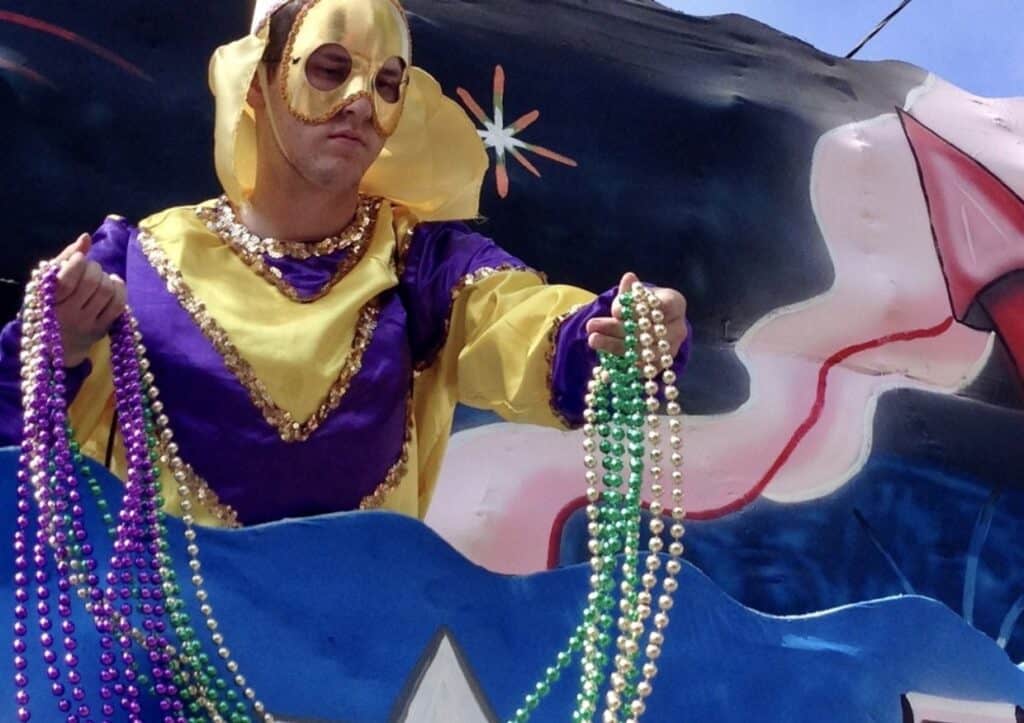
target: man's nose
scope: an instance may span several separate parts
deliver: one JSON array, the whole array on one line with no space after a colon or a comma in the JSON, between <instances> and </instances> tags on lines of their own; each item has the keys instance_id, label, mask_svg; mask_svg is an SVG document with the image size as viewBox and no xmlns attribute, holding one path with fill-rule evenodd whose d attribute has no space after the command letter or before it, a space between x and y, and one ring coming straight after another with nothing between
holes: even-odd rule
<instances>
[{"instance_id":1,"label":"man's nose","mask_svg":"<svg viewBox=\"0 0 1024 723\"><path fill-rule=\"evenodd\" d=\"M344 108L343 113L348 116L357 118L361 121L367 121L371 119L373 115L373 107L372 100L366 95L360 95Z\"/></svg>"}]
</instances>

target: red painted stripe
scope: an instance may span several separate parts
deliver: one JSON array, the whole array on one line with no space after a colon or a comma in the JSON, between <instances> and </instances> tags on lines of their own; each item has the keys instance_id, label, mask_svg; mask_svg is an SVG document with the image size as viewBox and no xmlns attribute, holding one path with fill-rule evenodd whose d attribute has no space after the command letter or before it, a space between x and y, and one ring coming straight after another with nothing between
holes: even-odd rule
<instances>
[{"instance_id":1,"label":"red painted stripe","mask_svg":"<svg viewBox=\"0 0 1024 723\"><path fill-rule=\"evenodd\" d=\"M720 507L687 514L688 519L701 520L715 519L745 507L761 494L782 468L802 441L820 419L824 410L829 373L834 368L856 354L885 346L889 344L939 336L950 328L955 321L951 316L941 323L931 327L896 333L848 346L834 353L823 362L819 370L815 399L805 419L794 431L773 463L754 487L740 497ZM548 568L557 567L559 546L564 524L572 513L586 505L586 497L582 496L569 502L556 515L549 538Z\"/></svg>"},{"instance_id":2,"label":"red painted stripe","mask_svg":"<svg viewBox=\"0 0 1024 723\"><path fill-rule=\"evenodd\" d=\"M955 320L951 316L944 321L932 327L893 334L849 346L835 353L826 360L819 369L816 398L806 418L796 429L774 462L754 487L741 497L721 507L687 515L692 519L714 519L744 507L760 495L787 461L800 443L819 420L824 409L827 387L828 375L832 369L858 353L890 344L938 336L950 328Z\"/></svg>"},{"instance_id":3,"label":"red painted stripe","mask_svg":"<svg viewBox=\"0 0 1024 723\"><path fill-rule=\"evenodd\" d=\"M153 79L139 68L122 57L71 31L59 26L28 16L8 11L0 10L0 22L7 22L52 35L82 47L109 62L121 68L127 72L148 81Z\"/></svg>"},{"instance_id":4,"label":"red painted stripe","mask_svg":"<svg viewBox=\"0 0 1024 723\"><path fill-rule=\"evenodd\" d=\"M586 506L587 502L586 496L580 496L565 504L558 512L555 517L550 530L547 559L547 569L553 569L559 566L559 556L561 544L561 539L565 525L571 515L578 510Z\"/></svg>"}]
</instances>

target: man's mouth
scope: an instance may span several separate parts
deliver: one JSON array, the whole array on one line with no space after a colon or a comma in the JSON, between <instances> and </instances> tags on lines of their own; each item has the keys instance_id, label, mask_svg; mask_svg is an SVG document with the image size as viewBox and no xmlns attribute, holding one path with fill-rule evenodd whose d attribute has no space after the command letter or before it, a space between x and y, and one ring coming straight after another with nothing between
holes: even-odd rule
<instances>
[{"instance_id":1,"label":"man's mouth","mask_svg":"<svg viewBox=\"0 0 1024 723\"><path fill-rule=\"evenodd\" d=\"M328 138L332 140L345 140L363 145L366 144L360 135L352 131L344 130L339 130L329 134Z\"/></svg>"}]
</instances>

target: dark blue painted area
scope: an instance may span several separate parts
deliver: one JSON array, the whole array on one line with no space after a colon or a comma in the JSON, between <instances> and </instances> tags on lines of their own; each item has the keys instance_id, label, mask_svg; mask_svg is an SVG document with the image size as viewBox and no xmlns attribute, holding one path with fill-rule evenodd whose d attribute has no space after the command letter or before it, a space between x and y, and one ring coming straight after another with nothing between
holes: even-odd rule
<instances>
[{"instance_id":1,"label":"dark blue painted area","mask_svg":"<svg viewBox=\"0 0 1024 723\"><path fill-rule=\"evenodd\" d=\"M250 681L273 710L292 715L344 721L385 721L411 670L438 627L447 625L460 643L498 714L509 714L572 628L586 590L586 569L580 566L524 577L502 577L472 565L419 522L387 513L352 513L280 523L238 531L204 531L200 538L206 583L224 635ZM899 695L910 690L963 698L1024 703L1024 676L991 641L966 626L944 606L919 596L877 601L797 620L776 618L746 610L692 566L685 567L647 720L739 722L793 723L818 721L899 723ZM559 684L534 720L566 721L574 692L571 678ZM14 467L13 453L0 453L0 478L10 480ZM172 520L173 555L181 559L180 526ZM10 676L1 678L0 701L12 701ZM0 521L0 535L11 537L13 515ZM80 653L87 669L93 664L88 647ZM104 477L106 490L116 492L117 482ZM49 720L43 707L37 720Z\"/></svg>"},{"instance_id":2,"label":"dark blue painted area","mask_svg":"<svg viewBox=\"0 0 1024 723\"><path fill-rule=\"evenodd\" d=\"M762 498L741 511L717 520L688 523L688 559L712 578L727 593L751 608L777 614L798 614L904 592L903 576L915 592L943 601L958 614L962 613L965 584L973 591L973 625L995 640L1014 601L1024 592L1024 553L1020 541L1020 520L1024 518L1024 494L1015 475L1009 474L991 510L991 526L977 557L975 584L966 581L970 548L978 517L995 490L987 482L949 471L933 461L876 451L862 470L850 483L829 497L798 504L778 504ZM578 513L568 521L562 539L562 562L577 561L585 554L585 523ZM1024 630L1018 629L1009 640L1008 651L1014 660L1024 659Z\"/></svg>"}]
</instances>

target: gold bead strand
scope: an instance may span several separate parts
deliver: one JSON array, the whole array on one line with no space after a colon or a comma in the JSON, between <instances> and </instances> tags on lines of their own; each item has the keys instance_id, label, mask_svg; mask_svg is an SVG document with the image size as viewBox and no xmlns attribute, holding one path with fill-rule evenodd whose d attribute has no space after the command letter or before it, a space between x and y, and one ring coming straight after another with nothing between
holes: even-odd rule
<instances>
[{"instance_id":1,"label":"gold bead strand","mask_svg":"<svg viewBox=\"0 0 1024 723\"><path fill-rule=\"evenodd\" d=\"M669 622L669 612L673 605L673 596L679 587L677 577L682 567L680 559L685 551L681 539L685 533L684 518L682 436L681 407L678 401L677 376L671 367L673 363L662 311L657 308L657 298L650 302L655 306L651 314L659 353L659 362L668 418L671 473L672 483L671 537L662 585L662 593L658 598L658 611L654 616L654 629L650 631L645 652L646 661L642 668L643 678L637 685L637 695L628 705L631 716L625 723L637 723L646 709L645 699L651 695L653 688L652 682L658 671L656 661L660 657L664 643L664 630ZM664 509L658 498L651 505L652 514L658 513L651 521L652 533L657 530L657 542L652 534L648 567L653 576L644 580L653 583L654 572L661 565L657 553L663 549ZM655 480L656 487L652 484L652 496L656 489L660 495L664 488Z\"/></svg>"},{"instance_id":2,"label":"gold bead strand","mask_svg":"<svg viewBox=\"0 0 1024 723\"><path fill-rule=\"evenodd\" d=\"M641 578L642 590L636 592L636 605L631 607L626 597L632 597L633 587L624 581L622 589L622 615L619 622L620 633L617 640L616 671L612 675L613 688L608 697L609 709L605 716L606 723L615 723L623 706L622 697L628 686L629 680L635 673L636 658L647 620L651 614L650 576L646 571ZM656 415L659 408L656 380L657 368L653 363L658 359L654 349L656 340L652 333L654 325L651 315L658 300L642 284L636 283L631 290L637 301L635 305L635 319L637 326L638 355L644 382L647 440L652 446L650 453L652 463L657 464L660 456L659 446L660 436L656 427L658 423L651 424L651 415ZM629 548L623 562L623 575L625 580L629 580L634 572L640 550ZM629 713L628 707L624 712Z\"/></svg>"},{"instance_id":3,"label":"gold bead strand","mask_svg":"<svg viewBox=\"0 0 1024 723\"><path fill-rule=\"evenodd\" d=\"M599 507L602 497L597 455L596 396L601 387L609 382L609 375L600 364L593 368L592 378L588 383L588 392L585 398L584 427L584 457L587 503L586 512L588 520L588 550L590 554L590 566L589 589L585 614L590 613L592 620L584 626L582 638L583 653L581 663L581 692L585 698L579 702L579 712L589 719L596 711L589 698L600 688L603 671L598 662L601 650L597 642L600 636L599 621L602 614L599 603L602 593L602 583L611 572L605 569L600 539L602 526Z\"/></svg>"}]
</instances>

